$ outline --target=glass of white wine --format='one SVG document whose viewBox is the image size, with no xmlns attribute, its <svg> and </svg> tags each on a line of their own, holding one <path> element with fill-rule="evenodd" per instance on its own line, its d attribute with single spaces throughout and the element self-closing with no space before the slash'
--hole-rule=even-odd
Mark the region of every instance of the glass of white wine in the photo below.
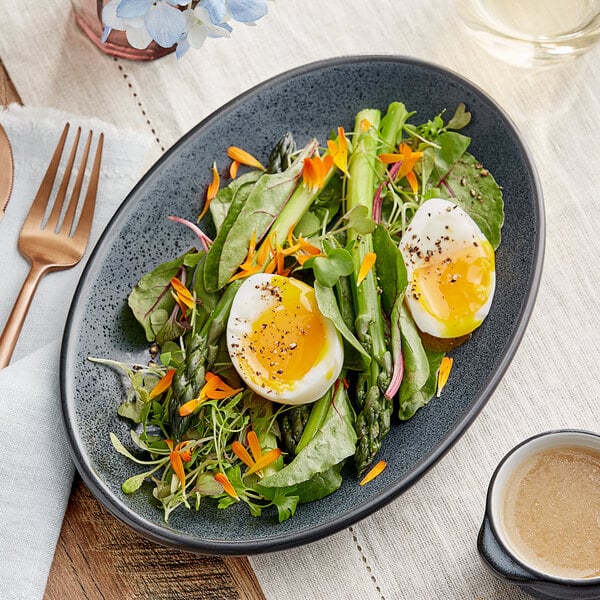
<svg viewBox="0 0 600 600">
<path fill-rule="evenodd" d="M 480 41 L 485 49 L 507 62 L 521 66 L 532 66 L 549 65 L 575 58 L 589 49 L 600 40 L 600 0 L 456 0 L 459 16 L 472 34 Z"/>
</svg>

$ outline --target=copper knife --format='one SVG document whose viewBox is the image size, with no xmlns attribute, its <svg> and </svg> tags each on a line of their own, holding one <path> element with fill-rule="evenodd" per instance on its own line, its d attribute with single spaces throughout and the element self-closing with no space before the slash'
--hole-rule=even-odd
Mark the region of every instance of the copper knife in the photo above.
<svg viewBox="0 0 600 600">
<path fill-rule="evenodd" d="M 0 124 L 0 221 L 2 220 L 10 199 L 13 185 L 14 167 L 13 157 L 10 142 L 6 133 Z"/>
</svg>

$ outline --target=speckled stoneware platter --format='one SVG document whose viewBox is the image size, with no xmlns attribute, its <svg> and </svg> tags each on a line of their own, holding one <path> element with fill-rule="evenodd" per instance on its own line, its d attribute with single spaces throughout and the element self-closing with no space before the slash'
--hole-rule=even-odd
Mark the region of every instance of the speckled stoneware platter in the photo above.
<svg viewBox="0 0 600 600">
<path fill-rule="evenodd" d="M 544 239 L 543 199 L 533 163 L 517 130 L 498 105 L 463 77 L 434 65 L 405 57 L 346 57 L 311 64 L 273 78 L 243 94 L 197 125 L 157 162 L 132 191 L 110 223 L 93 252 L 83 274 L 70 311 L 61 355 L 61 381 L 63 410 L 72 456 L 83 479 L 106 509 L 139 532 L 160 543 L 203 553 L 242 555 L 278 550 L 317 540 L 354 523 L 395 499 L 438 461 L 473 421 L 499 382 L 516 351 L 532 310 L 542 270 Z M 236 145 L 264 158 L 284 132 L 292 131 L 300 147 L 314 135 L 324 143 L 329 132 L 340 124 L 351 131 L 356 111 L 366 107 L 385 109 L 395 99 L 417 112 L 414 122 L 423 122 L 447 108 L 450 114 L 463 101 L 474 117 L 463 133 L 472 137 L 471 152 L 491 171 L 504 190 L 506 216 L 501 245 L 497 253 L 497 283 L 495 300 L 488 318 L 468 343 L 454 351 L 454 369 L 441 399 L 434 399 L 405 424 L 395 420 L 379 456 L 389 464 L 384 473 L 363 488 L 350 473 L 339 491 L 322 500 L 299 506 L 294 517 L 279 525 L 274 513 L 252 518 L 243 503 L 221 512 L 207 499 L 199 512 L 177 509 L 164 524 L 162 511 L 155 506 L 149 486 L 128 497 L 120 490 L 121 483 L 139 468 L 113 450 L 108 436 L 111 431 L 126 441 L 130 425 L 117 416 L 116 409 L 125 396 L 121 378 L 114 370 L 88 362 L 87 356 L 106 357 L 122 361 L 147 362 L 148 346 L 127 305 L 127 294 L 139 278 L 158 264 L 185 251 L 197 242 L 190 231 L 166 217 L 175 214 L 195 221 L 214 159 L 225 156 L 227 146 Z"/>
</svg>

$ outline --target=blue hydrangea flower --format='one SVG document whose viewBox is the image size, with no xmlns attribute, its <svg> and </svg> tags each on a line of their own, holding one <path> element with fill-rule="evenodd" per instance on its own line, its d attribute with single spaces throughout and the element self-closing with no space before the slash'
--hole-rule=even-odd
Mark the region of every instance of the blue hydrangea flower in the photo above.
<svg viewBox="0 0 600 600">
<path fill-rule="evenodd" d="M 146 16 L 153 4 L 153 0 L 121 0 L 116 4 L 118 5 L 116 11 L 117 16 L 123 19 L 138 18 L 142 18 Z"/>
<path fill-rule="evenodd" d="M 220 24 L 229 16 L 235 21 L 246 23 L 252 23 L 257 21 L 268 13 L 268 9 L 266 0 L 202 0 L 201 4 L 208 12 L 213 24 Z"/>
<path fill-rule="evenodd" d="M 244 23 L 252 23 L 257 21 L 266 15 L 268 11 L 268 8 L 266 0 L 227 0 L 228 8 L 233 20 Z"/>
<path fill-rule="evenodd" d="M 165 48 L 176 46 L 176 55 L 179 59 L 191 48 L 200 48 L 207 38 L 229 37 L 233 29 L 229 24 L 229 20 L 245 23 L 254 23 L 268 13 L 267 0 L 111 0 L 104 7 L 102 15 L 104 27 L 102 42 L 106 42 L 111 30 L 125 31 L 130 46 L 141 49 L 145 48 L 153 41 Z"/>
<path fill-rule="evenodd" d="M 226 21 L 215 23 L 213 22 L 209 12 L 203 5 L 197 5 L 193 12 L 195 16 L 202 27 L 206 31 L 207 37 L 215 38 L 218 37 L 229 37 L 233 29 Z"/>
<path fill-rule="evenodd" d="M 160 47 L 169 48 L 174 45 L 181 39 L 185 32 L 186 20 L 182 12 L 167 2 L 161 2 L 153 5 L 146 15 L 145 20 L 146 28 L 149 34 Z"/>
</svg>

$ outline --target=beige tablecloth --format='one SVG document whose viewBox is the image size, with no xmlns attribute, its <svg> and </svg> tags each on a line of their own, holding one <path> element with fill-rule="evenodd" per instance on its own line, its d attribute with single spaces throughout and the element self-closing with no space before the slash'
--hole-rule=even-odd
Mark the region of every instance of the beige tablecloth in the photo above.
<svg viewBox="0 0 600 600">
<path fill-rule="evenodd" d="M 190 51 L 179 63 L 171 56 L 151 64 L 138 64 L 104 57 L 75 29 L 66 0 L 48 0 L 32 5 L 5 6 L 0 21 L 0 55 L 24 103 L 95 116 L 112 123 L 150 133 L 154 140 L 149 163 L 206 115 L 241 92 L 271 76 L 313 60 L 342 55 L 378 53 L 408 55 L 430 60 L 459 72 L 487 91 L 510 115 L 526 139 L 535 160 L 545 193 L 547 228 L 545 270 L 532 320 L 517 355 L 494 395 L 468 432 L 433 470 L 396 501 L 373 516 L 325 540 L 290 551 L 254 557 L 250 560 L 268 600 L 318 598 L 506 600 L 523 597 L 516 589 L 493 579 L 480 564 L 475 545 L 488 480 L 497 462 L 512 445 L 532 434 L 559 426 L 600 430 L 598 359 L 600 355 L 600 303 L 597 295 L 600 266 L 600 202 L 596 181 L 600 165 L 600 46 L 572 64 L 534 72 L 506 65 L 485 53 L 459 29 L 451 4 L 430 0 L 370 0 L 280 0 L 269 4 L 270 14 L 255 28 L 237 26 L 231 39 L 210 40 L 201 51 Z"/>
</svg>

